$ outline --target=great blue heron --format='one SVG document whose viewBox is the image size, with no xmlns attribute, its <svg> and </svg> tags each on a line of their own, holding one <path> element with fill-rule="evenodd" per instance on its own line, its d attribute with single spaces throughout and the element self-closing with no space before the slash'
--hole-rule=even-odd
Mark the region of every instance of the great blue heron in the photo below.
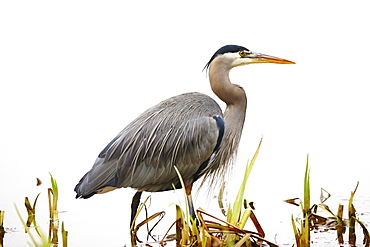
<svg viewBox="0 0 370 247">
<path fill-rule="evenodd" d="M 233 67 L 255 63 L 265 63 L 294 64 L 291 61 L 253 52 L 242 46 L 227 45 L 217 50 L 205 67 L 209 72 L 210 85 L 213 91 L 226 105 L 226 109 L 223 113 L 219 105 L 210 97 L 204 94 L 195 92 L 178 95 L 163 101 L 145 111 L 122 130 L 100 153 L 91 170 L 84 175 L 75 188 L 77 198 L 88 198 L 97 193 L 104 193 L 120 187 L 130 187 L 138 190 L 132 199 L 131 225 L 136 214 L 142 191 L 156 192 L 170 190 L 182 187 L 174 167 L 178 169 L 183 179 L 188 200 L 188 205 L 191 216 L 196 218 L 191 196 L 192 184 L 202 176 L 209 177 L 213 180 L 224 175 L 238 147 L 245 119 L 247 100 L 245 92 L 242 87 L 231 83 L 229 77 L 229 72 Z"/>
</svg>

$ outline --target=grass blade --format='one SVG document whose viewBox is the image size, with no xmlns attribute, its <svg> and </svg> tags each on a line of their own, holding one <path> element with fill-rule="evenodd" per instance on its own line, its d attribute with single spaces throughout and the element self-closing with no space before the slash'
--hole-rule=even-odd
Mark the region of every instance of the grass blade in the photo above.
<svg viewBox="0 0 370 247">
<path fill-rule="evenodd" d="M 304 195 L 303 208 L 303 212 L 304 216 L 309 213 L 311 205 L 310 204 L 310 176 L 309 161 L 309 156 L 307 153 L 306 166 L 304 180 Z"/>
<path fill-rule="evenodd" d="M 309 218 L 311 214 L 310 210 L 311 206 L 310 203 L 310 177 L 309 160 L 309 156 L 307 153 L 304 181 L 304 190 L 303 211 L 303 220 L 302 225 L 300 243 L 301 241 L 301 247 L 311 246 L 310 245 L 310 226 Z"/>
<path fill-rule="evenodd" d="M 65 230 L 64 225 L 64 220 L 62 223 L 62 230 L 61 228 L 62 236 L 62 241 L 63 247 L 67 247 L 68 231 Z"/>
<path fill-rule="evenodd" d="M 355 245 L 356 241 L 355 224 L 356 220 L 356 211 L 354 207 L 353 202 L 354 196 L 357 190 L 359 183 L 357 183 L 357 184 L 354 191 L 352 192 L 349 200 L 348 209 L 348 218 L 349 236 L 349 242 L 351 245 Z"/>
<path fill-rule="evenodd" d="M 344 207 L 341 203 L 338 207 L 337 215 L 336 216 L 337 224 L 336 228 L 337 234 L 338 243 L 342 245 L 344 244 L 343 233 L 344 235 L 345 229 L 345 225 L 343 221 L 343 209 Z"/>
<path fill-rule="evenodd" d="M 53 244 L 58 244 L 58 238 L 59 218 L 57 206 L 58 202 L 58 189 L 57 182 L 49 172 L 51 183 L 51 188 L 48 189 L 49 210 L 50 219 L 49 224 L 49 241 Z"/>
<path fill-rule="evenodd" d="M 300 244 L 300 232 L 297 226 L 296 225 L 293 215 L 292 215 L 291 219 L 294 233 L 295 238 L 297 247 L 298 247 L 302 246 Z"/>
<path fill-rule="evenodd" d="M 185 185 L 180 172 L 176 166 L 174 166 L 174 168 L 179 178 L 181 185 L 183 189 L 182 190 L 184 194 L 184 198 L 186 206 L 185 207 L 185 217 L 183 217 L 187 220 L 186 221 L 190 223 L 190 217 L 191 219 L 188 207 L 189 203 L 188 201 L 188 197 L 186 193 Z"/>
<path fill-rule="evenodd" d="M 225 180 L 220 188 L 218 196 L 218 204 L 221 211 L 224 216 L 228 215 L 227 214 L 226 210 L 225 210 L 227 206 L 225 206 L 223 202 L 224 198 L 224 194 L 226 198 L 227 192 L 226 186 L 227 182 Z"/>
<path fill-rule="evenodd" d="M 228 214 L 227 221 L 236 226 L 240 218 L 241 211 L 243 204 L 244 193 L 245 191 L 246 185 L 254 164 L 257 158 L 262 142 L 262 137 L 253 157 L 250 163 L 248 161 L 246 168 L 243 180 L 238 192 L 238 193 L 234 202 L 232 210 L 228 212 Z"/>
<path fill-rule="evenodd" d="M 3 240 L 5 233 L 4 227 L 3 226 L 4 216 L 5 212 L 1 210 L 0 211 L 0 247 L 3 247 Z"/>
<path fill-rule="evenodd" d="M 30 230 L 28 230 L 27 233 L 32 242 L 32 244 L 28 243 L 30 246 L 41 247 L 47 247 L 51 246 L 45 234 L 43 233 L 41 233 L 40 238 L 42 242 L 42 244 L 38 243 L 37 242 L 35 238 Z M 27 228 L 26 223 L 23 219 L 20 212 L 19 211 L 18 207 L 15 205 L 14 205 L 18 216 L 24 227 Z"/>
</svg>

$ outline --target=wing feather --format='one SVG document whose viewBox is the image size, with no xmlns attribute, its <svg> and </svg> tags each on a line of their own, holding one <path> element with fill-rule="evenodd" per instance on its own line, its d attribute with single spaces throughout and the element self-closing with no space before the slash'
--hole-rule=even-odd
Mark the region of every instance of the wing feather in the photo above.
<svg viewBox="0 0 370 247">
<path fill-rule="evenodd" d="M 189 93 L 170 98 L 147 110 L 125 128 L 103 149 L 93 167 L 81 180 L 76 187 L 77 194 L 83 197 L 87 194 L 91 194 L 101 189 L 105 186 L 124 187 L 130 187 L 147 191 L 159 191 L 173 189 L 172 184 L 178 185 L 179 181 L 174 166 L 178 168 L 183 177 L 184 181 L 193 182 L 195 174 L 203 163 L 208 160 L 214 151 L 218 141 L 219 131 L 216 121 L 211 117 L 217 115 L 222 116 L 222 111 L 216 102 L 208 96 L 200 93 Z"/>
</svg>

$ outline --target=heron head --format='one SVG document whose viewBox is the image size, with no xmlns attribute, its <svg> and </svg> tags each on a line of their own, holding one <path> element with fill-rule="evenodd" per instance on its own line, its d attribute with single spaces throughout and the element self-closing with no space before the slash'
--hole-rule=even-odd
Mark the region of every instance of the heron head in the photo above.
<svg viewBox="0 0 370 247">
<path fill-rule="evenodd" d="M 210 60 L 206 65 L 204 69 L 208 69 L 212 62 L 216 60 L 216 59 L 221 61 L 227 66 L 229 66 L 229 69 L 239 66 L 256 63 L 266 63 L 289 64 L 294 64 L 294 62 L 288 60 L 275 57 L 259 53 L 253 52 L 246 48 L 241 46 L 233 45 L 226 45 L 217 50 Z"/>
</svg>

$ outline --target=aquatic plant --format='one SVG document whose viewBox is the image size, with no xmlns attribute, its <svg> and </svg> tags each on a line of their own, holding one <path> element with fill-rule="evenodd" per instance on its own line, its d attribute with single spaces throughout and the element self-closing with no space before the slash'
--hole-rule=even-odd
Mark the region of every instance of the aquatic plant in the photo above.
<svg viewBox="0 0 370 247">
<path fill-rule="evenodd" d="M 296 243 L 296 247 L 306 247 L 310 246 L 310 232 L 315 229 L 319 228 L 325 228 L 328 230 L 335 230 L 337 235 L 337 239 L 339 246 L 343 246 L 344 242 L 344 235 L 348 227 L 348 243 L 352 246 L 356 246 L 356 231 L 355 223 L 359 224 L 363 231 L 364 238 L 362 242 L 365 247 L 370 246 L 370 235 L 365 225 L 356 216 L 356 211 L 353 202 L 354 196 L 359 184 L 358 182 L 353 193 L 352 191 L 348 203 L 348 220 L 343 219 L 343 215 L 344 205 L 339 204 L 338 209 L 336 214 L 333 213 L 325 202 L 329 199 L 331 195 L 325 189 L 321 189 L 320 203 L 311 205 L 310 198 L 310 170 L 308 164 L 308 156 L 307 154 L 306 166 L 304 178 L 304 189 L 303 202 L 298 198 L 296 198 L 285 200 L 286 202 L 296 206 L 300 206 L 301 208 L 302 217 L 295 220 L 293 214 L 291 219 Z M 317 214 L 319 208 L 330 215 L 327 217 Z M 298 222 L 299 226 L 295 223 Z"/>
<path fill-rule="evenodd" d="M 35 199 L 32 206 L 28 198 L 29 197 L 25 197 L 25 206 L 28 214 L 27 221 L 25 222 L 17 206 L 15 204 L 15 209 L 31 241 L 30 246 L 41 247 L 57 247 L 59 244 L 59 231 L 58 233 L 59 225 L 59 219 L 57 206 L 58 202 L 58 186 L 56 181 L 50 173 L 51 184 L 51 188 L 48 188 L 49 219 L 48 234 L 44 233 L 39 225 L 36 220 L 36 209 L 37 201 L 40 195 L 40 192 Z M 67 232 L 64 227 L 64 223 L 63 221 L 60 233 L 62 236 L 62 246 L 67 247 L 68 230 Z M 34 230 L 36 234 L 32 231 Z"/>
</svg>

